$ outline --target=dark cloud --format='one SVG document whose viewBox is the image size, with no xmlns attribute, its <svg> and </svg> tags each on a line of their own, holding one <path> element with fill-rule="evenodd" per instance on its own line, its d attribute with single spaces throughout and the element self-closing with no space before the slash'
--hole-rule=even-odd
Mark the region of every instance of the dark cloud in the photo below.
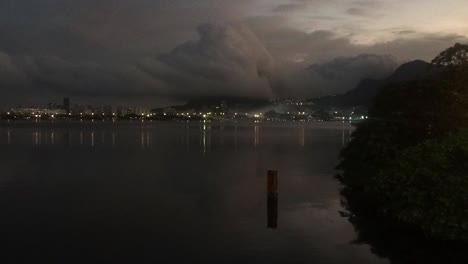
<svg viewBox="0 0 468 264">
<path fill-rule="evenodd" d="M 393 31 L 392 33 L 399 35 L 408 35 L 417 33 L 416 31 L 412 30 L 401 30 L 397 31 Z"/>
<path fill-rule="evenodd" d="M 314 64 L 308 68 L 313 71 L 323 78 L 329 80 L 338 80 L 344 78 L 344 76 L 348 76 L 359 79 L 368 78 L 376 78 L 378 79 L 386 77 L 393 72 L 398 65 L 397 59 L 389 55 L 380 56 L 373 54 L 363 54 L 353 57 L 339 57 L 325 63 L 319 64 Z"/>
<path fill-rule="evenodd" d="M 304 3 L 292 3 L 288 4 L 285 4 L 279 5 L 274 8 L 273 9 L 274 12 L 284 13 L 285 12 L 291 12 L 295 11 L 300 10 L 306 6 L 306 4 Z"/>
<path fill-rule="evenodd" d="M 300 61 L 304 64 L 311 64 L 316 62 L 330 59 L 339 56 L 344 56 L 356 53 L 356 48 L 352 44 L 348 38 L 338 36 L 334 33 L 330 31 L 319 30 L 308 33 L 288 27 L 282 20 L 275 17 L 256 17 L 249 19 L 248 24 L 268 50 L 281 64 Z"/>
<path fill-rule="evenodd" d="M 70 0 L 24 0 L 20 1 L 0 0 L 0 50 L 17 54 L 27 54 L 54 55 L 64 57 L 82 57 L 95 58 L 104 55 L 108 58 L 134 57 L 158 50 L 159 52 L 169 50 L 182 40 L 187 39 L 193 36 L 193 30 L 197 25 L 227 19 L 235 19 L 239 17 L 246 0 L 237 1 L 234 5 L 229 0 L 209 0 L 197 1 L 175 0 L 99 0 L 82 0 L 78 1 Z"/>
<path fill-rule="evenodd" d="M 358 8 L 355 7 L 347 9 L 346 13 L 352 15 L 357 16 L 369 16 L 370 14 L 368 10 L 362 8 Z"/>
<path fill-rule="evenodd" d="M 255 35 L 249 28 L 241 24 L 204 25 L 198 28 L 199 40 L 187 42 L 178 46 L 169 53 L 161 55 L 156 62 L 143 63 L 140 67 L 155 78 L 162 80 L 174 88 L 168 91 L 171 95 L 188 98 L 202 96 L 234 96 L 238 95 L 268 98 L 272 96 L 276 77 L 275 68 L 275 63 L 272 57 Z"/>
<path fill-rule="evenodd" d="M 345 92 L 355 87 L 361 80 L 366 78 L 377 79 L 381 79 L 390 75 L 396 68 L 399 64 L 395 57 L 388 55 L 363 54 L 351 57 L 341 57 L 322 63 L 314 64 L 303 70 L 296 71 L 290 75 L 287 82 L 290 88 L 290 93 L 295 96 L 308 97 L 341 93 Z"/>
<path fill-rule="evenodd" d="M 318 8 L 316 9 L 320 8 L 325 5 L 323 4 L 328 4 L 336 2 L 336 0 L 290 0 L 292 1 L 275 6 L 272 10 L 273 12 L 282 13 L 287 13 L 304 10 L 305 9 L 309 7 Z"/>
<path fill-rule="evenodd" d="M 358 1 L 352 2 L 351 7 L 349 7 L 345 12 L 349 15 L 361 17 L 367 17 L 378 18 L 384 16 L 378 12 L 383 7 L 383 3 L 381 1 L 373 0 L 360 0 L 362 1 Z"/>
<path fill-rule="evenodd" d="M 425 35 L 425 38 L 429 40 L 432 40 L 446 42 L 452 42 L 454 43 L 460 41 L 466 41 L 467 38 L 461 35 L 457 34 L 448 34 L 440 33 L 438 34 L 429 34 Z"/>
<path fill-rule="evenodd" d="M 382 7 L 383 7 L 383 2 L 379 0 L 358 0 L 360 1 L 355 1 L 351 4 L 355 6 L 362 7 L 372 9 L 378 9 Z"/>
<path fill-rule="evenodd" d="M 402 62 L 406 62 L 412 60 L 419 59 L 427 61 L 431 61 L 435 56 L 455 43 L 452 37 L 449 37 L 445 34 L 412 34 L 408 37 L 400 38 L 395 39 L 395 40 L 383 43 L 378 43 L 374 45 L 367 47 L 368 52 L 379 53 L 383 52 L 394 55 L 396 57 Z M 465 37 L 459 38 L 456 40 L 463 43 L 468 43 L 468 38 Z"/>
<path fill-rule="evenodd" d="M 117 66 L 88 62 L 76 62 L 53 56 L 11 56 L 0 52 L 0 87 L 2 91 L 1 103 L 23 103 L 46 102 L 51 98 L 60 98 L 66 96 L 71 96 L 75 98 L 88 98 L 84 101 L 97 100 L 103 102 L 108 100 L 124 102 L 134 98 L 144 103 L 149 96 L 156 102 L 155 98 L 162 95 L 161 91 L 163 84 L 149 77 L 134 66 L 121 64 Z"/>
<path fill-rule="evenodd" d="M 384 76 L 393 64 L 387 54 L 393 54 L 399 62 L 415 59 L 430 60 L 439 52 L 456 42 L 468 42 L 466 37 L 448 32 L 427 34 L 416 31 L 417 27 L 397 28 L 382 33 L 395 36 L 384 43 L 361 45 L 353 42 L 353 34 L 340 34 L 335 30 L 318 30 L 322 24 L 331 25 L 341 19 L 365 21 L 362 16 L 379 14 L 384 1 L 352 1 L 322 0 L 257 1 L 247 0 L 201 0 L 197 1 L 177 0 L 40 0 L 0 0 L 0 87 L 2 94 L 0 102 L 20 102 L 44 98 L 69 96 L 87 99 L 98 98 L 126 101 L 130 100 L 185 99 L 191 97 L 222 95 L 238 95 L 264 97 L 277 96 L 310 96 L 315 94 L 334 93 L 350 89 L 360 78 Z M 310 29 L 306 32 L 293 27 L 297 12 L 312 10 L 309 15 L 301 17 Z M 350 16 L 342 15 L 345 10 L 354 14 Z M 257 8 L 257 4 L 267 8 Z M 332 12 L 326 12 L 331 6 Z"/>
</svg>

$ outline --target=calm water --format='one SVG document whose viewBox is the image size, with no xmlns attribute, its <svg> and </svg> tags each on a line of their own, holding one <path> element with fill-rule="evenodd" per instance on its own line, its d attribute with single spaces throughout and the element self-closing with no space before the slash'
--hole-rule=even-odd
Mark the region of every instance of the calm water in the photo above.
<svg viewBox="0 0 468 264">
<path fill-rule="evenodd" d="M 223 123 L 101 122 L 14 122 L 0 121 L 0 253 L 1 263 L 91 263 L 346 263 L 389 263 L 372 254 L 368 246 L 355 244 L 356 234 L 351 224 L 338 213 L 341 209 L 338 183 L 333 178 L 339 150 L 348 140 L 352 129 L 349 123 L 243 123 L 239 124 Z M 268 169 L 279 169 L 279 209 L 278 230 L 268 229 L 266 215 L 266 173 Z"/>
</svg>

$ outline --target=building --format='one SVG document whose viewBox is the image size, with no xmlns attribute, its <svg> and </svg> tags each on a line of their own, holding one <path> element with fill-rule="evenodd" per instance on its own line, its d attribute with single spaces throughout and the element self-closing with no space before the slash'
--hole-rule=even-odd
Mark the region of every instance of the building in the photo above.
<svg viewBox="0 0 468 264">
<path fill-rule="evenodd" d="M 103 107 L 103 113 L 107 116 L 112 116 L 113 114 L 113 107 L 109 105 L 107 105 Z"/>
<path fill-rule="evenodd" d="M 117 116 L 119 117 L 123 117 L 124 115 L 123 107 L 122 106 L 118 106 L 117 109 Z"/>
<path fill-rule="evenodd" d="M 66 97 L 65 97 L 63 101 L 63 108 L 67 114 L 70 114 L 71 113 L 70 108 L 70 98 Z"/>
</svg>

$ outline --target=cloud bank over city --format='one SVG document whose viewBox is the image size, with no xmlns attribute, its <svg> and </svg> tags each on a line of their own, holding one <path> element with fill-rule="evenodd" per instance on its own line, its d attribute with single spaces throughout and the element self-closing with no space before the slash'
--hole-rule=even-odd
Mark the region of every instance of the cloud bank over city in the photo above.
<svg viewBox="0 0 468 264">
<path fill-rule="evenodd" d="M 401 63 L 416 59 L 429 60 L 442 50 L 456 42 L 468 42 L 468 2 L 461 0 L 438 1 L 434 0 L 394 1 L 296 0 L 242 0 L 238 1 L 216 0 L 142 0 L 126 1 L 122 0 L 82 1 L 61 0 L 25 1 L 0 0 L 0 86 L 3 102 L 33 101 L 43 98 L 70 96 L 74 98 L 121 102 L 143 101 L 156 104 L 209 96 L 244 96 L 265 98 L 286 97 L 309 97 L 346 92 L 364 78 L 385 78 Z"/>
</svg>

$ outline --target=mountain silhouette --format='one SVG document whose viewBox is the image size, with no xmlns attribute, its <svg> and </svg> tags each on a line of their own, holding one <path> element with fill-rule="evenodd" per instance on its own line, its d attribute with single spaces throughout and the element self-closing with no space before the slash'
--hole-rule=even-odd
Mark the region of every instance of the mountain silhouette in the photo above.
<svg viewBox="0 0 468 264">
<path fill-rule="evenodd" d="M 409 81 L 422 79 L 430 76 L 431 64 L 421 60 L 416 60 L 401 65 L 390 76 L 383 80 L 368 79 L 364 79 L 353 89 L 343 94 L 332 96 L 328 96 L 316 98 L 308 100 L 319 106 L 330 108 L 330 107 L 343 108 L 362 106 L 369 106 L 377 94 L 386 86 L 393 83 Z"/>
</svg>

